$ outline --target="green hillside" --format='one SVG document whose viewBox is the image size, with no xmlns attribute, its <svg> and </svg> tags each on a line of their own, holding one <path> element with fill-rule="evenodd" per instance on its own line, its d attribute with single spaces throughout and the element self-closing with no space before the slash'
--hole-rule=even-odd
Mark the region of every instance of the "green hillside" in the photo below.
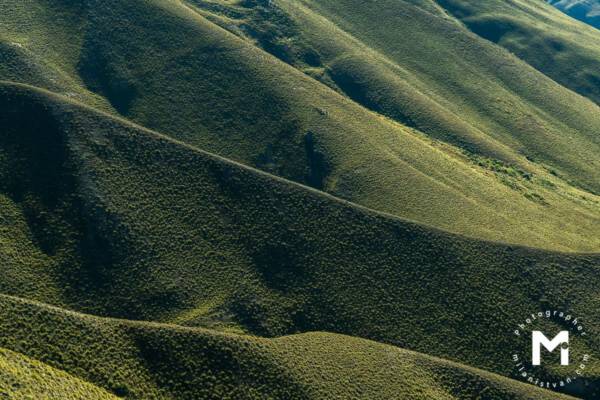
<svg viewBox="0 0 600 400">
<path fill-rule="evenodd" d="M 42 358 L 48 365 L 56 365 L 106 388 L 118 395 L 131 399 L 378 399 L 400 398 L 417 400 L 471 398 L 482 395 L 487 399 L 528 399 L 543 400 L 572 398 L 537 388 L 473 368 L 366 340 L 322 333 L 303 334 L 275 339 L 265 339 L 219 333 L 203 329 L 194 329 L 165 325 L 110 320 L 73 313 L 18 299 L 1 296 L 0 322 L 3 332 L 0 342 L 5 346 L 16 348 L 23 353 Z M 49 389 L 42 392 L 48 399 L 107 399 L 116 397 L 89 390 L 89 397 L 77 397 L 74 390 L 83 390 L 76 386 L 64 386 L 66 373 L 57 373 L 45 365 L 43 380 L 29 373 L 24 379 L 50 383 Z M 1 351 L 1 360 L 7 359 L 10 371 L 17 365 L 28 368 L 40 368 L 40 363 L 7 351 Z M 5 364 L 1 364 L 0 380 L 4 378 Z M 92 387 L 87 384 L 80 388 Z"/>
<path fill-rule="evenodd" d="M 415 127 L 429 135 L 460 146 L 474 152 L 503 160 L 526 169 L 530 166 L 523 156 L 537 164 L 549 164 L 567 174 L 572 181 L 595 191 L 597 142 L 598 108 L 556 83 L 507 52 L 474 35 L 432 1 L 379 1 L 375 3 L 359 1 L 308 1 L 294 2 L 282 0 L 271 2 L 254 1 L 250 11 L 240 6 L 224 10 L 210 1 L 193 1 L 209 18 L 234 32 L 241 31 L 266 49 L 334 87 L 364 106 L 404 124 Z M 570 21 L 551 6 L 542 4 L 550 13 Z M 591 180 L 586 183 L 582 180 L 588 167 Z M 568 170 L 579 171 L 570 176 Z M 506 2 L 494 1 L 488 3 L 501 4 Z M 518 10 L 528 18 L 529 13 Z"/>
<path fill-rule="evenodd" d="M 457 21 L 439 17 L 433 4 L 424 9 L 404 2 L 392 2 L 385 7 L 393 11 L 384 25 L 365 5 L 338 1 L 334 11 L 329 3 L 267 2 L 196 2 L 188 8 L 175 1 L 131 1 L 127 2 L 30 0 L 4 3 L 4 47 L 0 78 L 40 86 L 97 108 L 121 115 L 189 144 L 380 211 L 469 236 L 556 250 L 596 251 L 600 245 L 598 184 L 599 146 L 596 127 L 600 125 L 599 107 L 558 85 L 514 57 L 468 32 Z M 278 43 L 297 43 L 300 61 L 278 53 Z M 408 34 L 423 36 L 400 42 L 391 39 Z M 291 64 L 286 64 L 258 48 L 255 42 Z M 478 79 L 462 80 L 465 67 Z M 236 37 L 216 25 L 226 26 L 243 38 Z M 353 22 L 354 16 L 364 21 L 364 26 Z M 439 59 L 448 59 L 440 68 Z"/>
<path fill-rule="evenodd" d="M 0 399 L 415 399 L 556 399 L 600 397 L 600 191 L 600 31 L 568 17 L 543 0 L 5 0 L 0 3 Z M 531 349 L 512 332 L 529 314 L 547 310 L 567 310 L 585 324 L 588 335 L 571 344 L 572 355 L 592 354 L 582 376 L 560 394 L 525 383 L 510 356 Z M 535 370 L 544 379 L 560 379 L 566 368 L 546 363 Z M 564 324 L 545 322 L 545 329 L 564 330 Z"/>
<path fill-rule="evenodd" d="M 55 369 L 37 361 L 5 349 L 0 349 L 0 397 L 17 400 L 34 399 L 94 400 L 115 400 L 118 398 L 108 392 L 63 372 Z"/>
<path fill-rule="evenodd" d="M 507 49 L 559 83 L 600 104 L 600 31 L 568 17 L 540 1 L 519 0 L 497 1 L 439 0 L 438 3 L 442 5 L 453 15 L 459 18 L 475 33 Z M 596 3 L 596 6 L 600 12 L 600 3 Z"/>
<path fill-rule="evenodd" d="M 0 286 L 1 292 L 99 315 L 166 322 L 272 337 L 307 331 L 327 331 L 367 338 L 447 358 L 510 376 L 513 369 L 505 349 L 516 346 L 509 333 L 525 311 L 566 307 L 586 320 L 592 332 L 598 332 L 599 256 L 548 252 L 469 239 L 374 212 L 310 189 L 214 156 L 139 127 L 29 87 L 3 84 L 0 124 L 6 128 L 2 137 L 2 195 L 4 213 L 1 240 L 4 272 Z M 589 380 L 597 380 L 597 362 L 588 368 Z M 587 345 L 597 349 L 599 336 L 591 336 Z M 493 348 L 481 348 L 481 342 L 493 340 Z"/>
</svg>

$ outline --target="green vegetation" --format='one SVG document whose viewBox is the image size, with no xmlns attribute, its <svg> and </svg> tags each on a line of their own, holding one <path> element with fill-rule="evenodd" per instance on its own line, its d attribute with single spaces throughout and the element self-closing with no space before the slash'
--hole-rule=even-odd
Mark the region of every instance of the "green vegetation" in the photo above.
<svg viewBox="0 0 600 400">
<path fill-rule="evenodd" d="M 508 333 L 526 310 L 563 307 L 585 317 L 591 331 L 596 333 L 600 260 L 597 256 L 556 253 L 468 239 L 370 211 L 319 192 L 214 156 L 126 122 L 29 87 L 4 84 L 1 88 L 0 122 L 5 129 L 2 139 L 2 187 L 4 209 L 13 210 L 2 220 L 3 273 L 2 292 L 89 313 L 122 318 L 181 324 L 271 337 L 310 331 L 329 331 L 367 338 L 473 365 L 510 377 L 513 372 L 505 350 L 515 346 Z M 590 380 L 595 381 L 598 367 L 595 360 L 588 370 Z M 596 349 L 599 335 L 592 335 L 587 345 Z M 0 343 L 11 350 L 22 352 L 21 348 Z M 111 385 L 86 378 L 107 389 Z M 29 356 L 43 360 L 42 354 L 25 353 Z"/>
<path fill-rule="evenodd" d="M 363 0 L 4 0 L 0 5 L 0 398 L 257 399 L 558 399 L 567 397 L 518 382 L 510 354 L 526 346 L 510 332 L 529 313 L 549 309 L 567 309 L 585 322 L 589 335 L 576 350 L 594 353 L 600 346 L 600 113 L 597 97 L 600 32 L 568 18 L 543 1 Z M 580 383 L 567 388 L 570 395 L 590 399 L 600 397 L 600 361 L 593 356 Z M 543 366 L 540 375 L 560 377 L 560 369 Z"/>
<path fill-rule="evenodd" d="M 116 400 L 117 398 L 106 391 L 44 364 L 8 350 L 0 349 L 0 398 L 20 400 L 34 399 L 93 400 Z"/>
<path fill-rule="evenodd" d="M 563 85 L 600 104 L 600 31 L 563 15 L 558 11 L 539 1 L 521 0 L 497 1 L 436 0 L 451 13 L 460 19 L 474 32 L 484 38 L 501 45 L 556 81 Z M 594 5 L 600 12 L 600 2 Z M 573 12 L 579 7 L 572 7 Z"/>
<path fill-rule="evenodd" d="M 266 339 L 220 333 L 203 329 L 193 329 L 174 326 L 103 319 L 69 312 L 14 298 L 0 296 L 0 324 L 3 334 L 0 340 L 1 344 L 45 360 L 45 365 L 8 351 L 0 350 L 0 383 L 5 379 L 6 369 L 24 381 L 39 385 L 50 382 L 35 398 L 64 399 L 105 399 L 116 398 L 77 379 L 46 366 L 55 365 L 105 387 L 120 397 L 135 399 L 371 399 L 403 398 L 416 400 L 470 398 L 485 395 L 487 399 L 566 400 L 570 398 L 473 368 L 366 340 L 325 333 L 312 333 L 274 339 Z M 30 371 L 15 371 L 15 365 Z M 77 397 L 77 391 L 90 397 Z M 35 373 L 46 374 L 40 378 Z"/>
<path fill-rule="evenodd" d="M 469 32 L 436 5 L 427 1 L 379 3 L 387 11 L 382 22 L 376 8 L 352 1 L 333 2 L 195 1 L 186 6 L 174 1 L 97 2 L 31 0 L 4 2 L 2 38 L 8 47 L 17 42 L 20 50 L 3 53 L 8 69 L 0 78 L 32 84 L 127 118 L 186 143 L 377 210 L 473 237 L 565 251 L 597 251 L 600 247 L 598 194 L 599 146 L 596 126 L 600 126 L 600 108 L 558 85 L 513 56 Z M 514 190 L 500 177 L 462 157 L 462 150 L 498 161 L 536 176 L 525 190 Z M 46 62 L 28 75 L 19 73 L 21 64 L 37 66 L 36 59 Z M 543 204 L 523 195 L 532 192 L 546 199 Z M 256 47 L 266 48 L 289 65 Z M 556 189 L 538 183 L 552 181 Z M 230 29 L 238 38 L 217 25 Z"/>
</svg>

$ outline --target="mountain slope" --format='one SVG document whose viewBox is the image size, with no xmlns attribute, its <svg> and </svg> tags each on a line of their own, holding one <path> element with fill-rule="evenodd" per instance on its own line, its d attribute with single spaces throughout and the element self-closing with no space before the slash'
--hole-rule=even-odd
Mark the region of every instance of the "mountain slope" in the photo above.
<svg viewBox="0 0 600 400">
<path fill-rule="evenodd" d="M 42 399 L 87 400 L 116 400 L 117 398 L 108 392 L 70 375 L 24 356 L 5 349 L 0 349 L 0 397 L 18 400 L 23 399 Z"/>
<path fill-rule="evenodd" d="M 187 143 L 381 211 L 470 236 L 559 250 L 592 251 L 599 249 L 599 197 L 577 186 L 596 192 L 599 145 L 595 128 L 600 125 L 599 108 L 562 88 L 519 61 L 468 32 L 454 20 L 426 33 L 451 48 L 458 46 L 444 39 L 450 31 L 472 47 L 463 63 L 490 84 L 487 91 L 468 81 L 460 91 L 450 88 L 447 77 L 438 75 L 442 69 L 421 72 L 397 57 L 377 44 L 391 41 L 353 32 L 375 50 L 358 44 L 345 32 L 330 23 L 318 24 L 324 17 L 292 2 L 277 2 L 277 9 L 267 8 L 269 18 L 280 9 L 308 29 L 302 34 L 311 42 L 304 57 L 315 71 L 325 70 L 337 92 L 257 48 L 247 37 L 242 41 L 202 16 L 202 9 L 186 7 L 175 1 L 87 2 L 28 0 L 34 14 L 21 1 L 4 5 L 5 26 L 4 79 L 36 84 L 103 110 L 124 116 Z M 391 26 L 406 24 L 406 31 L 419 31 L 434 15 L 406 2 L 391 3 L 392 10 L 411 13 L 409 19 L 392 13 Z M 374 78 L 365 82 L 366 97 L 377 97 L 366 102 L 335 84 L 350 79 L 350 88 L 371 72 Z M 265 7 L 260 1 L 222 7 L 225 14 L 258 12 Z M 495 77 L 497 70 L 479 65 L 482 56 L 508 66 L 501 79 Z M 522 88 L 514 71 L 540 86 Z M 418 61 L 424 50 L 408 47 L 405 52 Z M 349 2 L 340 4 L 339 11 L 366 8 Z M 380 115 L 385 115 L 424 131 L 417 131 Z M 321 37 L 334 37 L 331 45 L 317 41 Z M 30 66 L 30 74 L 21 74 L 24 65 Z M 395 29 L 380 32 L 391 36 Z M 505 104 L 497 108 L 499 97 Z"/>
<path fill-rule="evenodd" d="M 511 354 L 531 350 L 512 330 L 532 312 L 566 309 L 585 324 L 587 335 L 571 345 L 572 354 L 593 354 L 581 378 L 565 392 L 589 400 L 600 397 L 600 361 L 593 357 L 600 346 L 600 107 L 593 101 L 596 31 L 564 16 L 540 0 L 491 1 L 481 5 L 451 0 L 218 0 L 4 0 L 0 10 L 0 397 L 172 399 L 361 399 L 556 399 L 568 397 L 523 384 Z M 535 371 L 545 380 L 562 378 L 564 368 L 546 363 Z M 589 74 L 560 83 L 559 76 L 578 61 Z M 517 21 L 495 42 L 485 35 L 506 18 Z M 554 70 L 531 60 L 559 58 Z M 513 41 L 525 50 L 517 57 L 509 52 Z M 535 33 L 550 50 L 537 52 Z M 565 324 L 546 322 L 548 329 L 563 330 Z"/>
<path fill-rule="evenodd" d="M 485 393 L 487 399 L 566 399 L 570 398 L 469 367 L 365 340 L 330 334 L 316 333 L 297 335 L 272 340 L 219 333 L 202 329 L 190 329 L 174 326 L 103 319 L 70 312 L 0 295 L 0 325 L 3 331 L 1 345 L 17 348 L 22 352 L 43 358 L 46 363 L 58 366 L 88 379 L 120 396 L 132 399 L 336 399 L 372 399 L 401 398 L 418 400 L 432 399 L 465 399 Z M 44 395 L 54 399 L 79 398 L 68 392 L 55 396 L 52 392 L 44 391 Z M 25 358 L 3 350 L 0 354 L 21 360 Z M 98 397 L 92 391 L 86 399 L 117 398 L 112 396 Z M 52 380 L 53 385 L 61 384 L 61 380 Z M 28 361 L 37 367 L 41 363 Z"/>
<path fill-rule="evenodd" d="M 440 4 L 466 24 L 471 30 L 482 37 L 502 46 L 561 84 L 600 104 L 600 31 L 563 15 L 552 7 L 540 1 L 521 0 L 473 2 L 460 0 L 438 0 Z"/>
<path fill-rule="evenodd" d="M 1 292 L 99 315 L 167 322 L 272 336 L 311 331 L 329 331 L 368 338 L 458 361 L 510 376 L 513 368 L 506 350 L 523 344 L 512 343 L 511 327 L 522 319 L 521 311 L 564 307 L 583 317 L 595 333 L 600 325 L 597 315 L 600 259 L 597 254 L 563 254 L 470 239 L 373 212 L 303 186 L 237 164 L 45 92 L 25 86 L 3 84 L 1 122 L 3 127 L 1 192 L 5 210 L 0 231 L 3 275 L 0 284 Z M 590 383 L 596 381 L 598 366 L 593 362 L 588 369 Z M 591 349 L 598 346 L 596 334 L 586 343 Z M 482 348 L 480 342 L 493 340 L 493 348 Z"/>
</svg>

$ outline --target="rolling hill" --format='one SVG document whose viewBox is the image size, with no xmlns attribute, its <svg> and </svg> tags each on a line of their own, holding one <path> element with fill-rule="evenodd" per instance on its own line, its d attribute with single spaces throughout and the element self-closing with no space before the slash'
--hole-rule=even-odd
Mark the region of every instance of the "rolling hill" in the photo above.
<svg viewBox="0 0 600 400">
<path fill-rule="evenodd" d="M 4 398 L 17 399 L 30 399 L 37 398 L 75 400 L 115 400 L 117 397 L 82 380 L 17 353 L 0 348 L 0 393 Z"/>
<path fill-rule="evenodd" d="M 584 321 L 589 333 L 576 350 L 594 354 L 600 347 L 600 125 L 599 86 L 600 32 L 562 14 L 544 1 L 358 0 L 5 0 L 0 7 L 0 397 L 64 399 L 566 399 L 570 397 L 520 382 L 510 354 L 527 350 L 511 331 L 529 313 L 550 309 L 568 310 Z M 591 400 L 600 396 L 600 362 L 593 356 L 580 381 L 565 390 L 568 395 Z M 561 367 L 543 366 L 537 371 L 548 379 L 561 376 Z"/>
<path fill-rule="evenodd" d="M 5 5 L 5 72 L 0 78 L 39 86 L 113 114 L 119 114 L 186 143 L 377 210 L 469 236 L 557 250 L 595 251 L 599 248 L 598 145 L 599 107 L 562 87 L 513 56 L 469 32 L 456 21 L 440 17 L 422 6 L 391 1 L 388 25 L 375 23 L 369 7 L 350 2 L 336 2 L 335 15 L 325 9 L 331 3 L 265 2 L 197 2 L 188 6 L 174 1 L 89 2 L 32 0 Z M 237 32 L 272 29 L 276 40 L 302 44 L 304 70 L 296 62 L 285 63 L 255 45 L 253 37 L 240 37 L 223 30 L 218 24 Z M 407 33 L 423 35 L 401 42 L 391 41 L 400 25 Z M 308 27 L 287 38 L 277 25 Z M 352 16 L 368 17 L 362 26 L 353 22 Z M 474 79 L 462 79 L 465 68 Z M 437 59 L 447 59 L 442 69 Z"/>
<path fill-rule="evenodd" d="M 0 383 L 5 379 L 5 370 L 18 377 L 8 382 L 32 382 L 39 387 L 42 381 L 50 385 L 37 392 L 22 384 L 13 398 L 20 399 L 31 393 L 58 399 L 114 399 L 118 398 L 145 399 L 365 399 L 405 398 L 413 400 L 471 398 L 483 395 L 487 399 L 567 400 L 572 398 L 501 377 L 484 371 L 428 356 L 365 340 L 324 333 L 303 334 L 275 339 L 264 339 L 175 326 L 104 319 L 74 313 L 19 299 L 1 296 L 0 325 L 4 332 L 0 342 L 43 359 L 46 365 L 10 351 L 0 350 Z M 118 396 L 111 396 L 81 380 L 86 379 L 106 387 Z M 42 380 L 28 371 L 24 373 L 15 367 L 32 367 L 44 374 Z M 56 365 L 81 377 L 74 378 L 47 365 Z"/>
<path fill-rule="evenodd" d="M 38 89 L 20 85 L 2 84 L 0 122 L 6 129 L 2 137 L 2 195 L 4 213 L 1 238 L 4 272 L 0 287 L 2 292 L 96 315 L 163 322 L 271 337 L 311 331 L 329 331 L 375 340 L 476 366 L 510 377 L 513 367 L 504 349 L 515 345 L 508 334 L 525 309 L 567 308 L 584 317 L 594 333 L 600 325 L 596 318 L 599 256 L 550 252 L 470 239 L 374 212 L 311 189 L 215 156 L 117 118 Z M 589 391 L 596 389 L 596 363 L 588 368 Z M 494 351 L 479 345 L 484 340 L 489 341 L 493 331 Z M 591 336 L 588 347 L 597 348 L 597 336 Z"/>
<path fill-rule="evenodd" d="M 456 0 L 440 0 L 439 2 L 451 13 L 461 20 L 471 30 L 482 37 L 504 47 L 562 85 L 600 104 L 600 42 L 598 30 L 570 18 L 540 2 L 523 0 L 479 2 Z M 581 5 L 594 2 L 581 1 Z M 595 3 L 599 10 L 600 3 Z M 579 6 L 574 6 L 573 10 Z"/>
</svg>

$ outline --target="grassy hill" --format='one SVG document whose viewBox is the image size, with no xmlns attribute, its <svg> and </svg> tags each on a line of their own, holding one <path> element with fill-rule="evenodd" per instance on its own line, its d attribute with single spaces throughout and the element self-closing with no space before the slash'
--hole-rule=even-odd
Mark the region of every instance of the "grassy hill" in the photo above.
<svg viewBox="0 0 600 400">
<path fill-rule="evenodd" d="M 512 377 L 512 364 L 506 349 L 517 346 L 511 339 L 512 326 L 521 320 L 523 311 L 565 307 L 586 319 L 592 333 L 600 330 L 597 315 L 600 259 L 598 255 L 557 253 L 466 238 L 374 212 L 311 189 L 215 156 L 102 113 L 30 87 L 3 84 L 0 122 L 6 129 L 2 137 L 2 200 L 4 212 L 0 232 L 3 259 L 2 292 L 98 315 L 165 322 L 272 337 L 307 331 L 327 331 L 367 338 L 477 366 Z M 587 369 L 590 382 L 597 380 L 597 363 Z M 598 335 L 593 335 L 586 345 L 596 349 Z M 481 348 L 482 341 L 493 342 L 492 348 Z"/>
<path fill-rule="evenodd" d="M 559 83 L 600 104 L 600 31 L 566 16 L 544 2 L 524 0 L 474 2 L 459 0 L 439 0 L 439 4 L 466 24 L 467 27 L 480 36 L 504 47 Z M 595 2 L 595 6 L 600 12 L 600 3 Z M 572 11 L 580 7 L 572 5 Z M 582 1 L 581 3 L 589 3 L 590 8 L 592 2 Z"/>
<path fill-rule="evenodd" d="M 556 399 L 568 397 L 520 383 L 510 355 L 527 349 L 511 332 L 529 313 L 550 309 L 570 311 L 585 323 L 589 336 L 573 350 L 594 354 L 600 347 L 600 129 L 597 93 L 598 33 L 540 1 L 324 0 L 5 0 L 0 5 L 0 398 L 247 399 L 474 399 Z M 593 356 L 581 380 L 567 389 L 570 394 L 587 400 L 600 397 L 600 362 Z M 561 367 L 542 366 L 539 373 L 548 378 L 561 376 Z"/>
<path fill-rule="evenodd" d="M 592 164 L 572 166 L 579 171 L 572 181 L 582 183 L 582 170 L 595 166 L 595 151 L 588 153 L 589 140 L 597 145 L 595 130 L 598 107 L 575 95 L 501 49 L 474 35 L 435 3 L 430 1 L 385 1 L 374 4 L 356 1 L 251 2 L 224 10 L 210 1 L 194 1 L 198 8 L 213 21 L 256 42 L 267 50 L 333 87 L 364 106 L 439 139 L 455 144 L 474 152 L 528 168 L 523 155 L 538 163 L 566 167 L 565 163 L 582 161 L 576 154 L 566 155 L 575 149 Z M 571 21 L 546 4 L 545 9 L 559 18 Z M 531 14 L 518 8 L 515 13 L 526 18 Z M 581 38 L 596 45 L 591 36 Z M 498 7 L 505 2 L 493 1 Z M 575 143 L 582 139 L 582 147 Z M 562 161 L 555 159 L 561 153 Z"/>
<path fill-rule="evenodd" d="M 54 399 L 77 400 L 114 400 L 118 398 L 108 392 L 79 379 L 42 363 L 6 349 L 0 349 L 0 397 L 17 400 L 34 399 Z"/>
<path fill-rule="evenodd" d="M 599 249 L 598 146 L 599 107 L 558 85 L 513 56 L 469 32 L 432 2 L 393 2 L 381 5 L 390 11 L 384 24 L 364 5 L 351 2 L 255 2 L 213 2 L 137 1 L 124 2 L 28 0 L 4 4 L 0 78 L 36 85 L 116 115 L 121 115 L 186 143 L 377 210 L 469 236 L 557 250 L 592 251 Z M 422 35 L 399 43 L 394 36 Z M 463 79 L 465 69 L 478 79 Z M 362 26 L 351 18 L 365 19 Z M 218 26 L 229 28 L 236 36 Z"/>
<path fill-rule="evenodd" d="M 49 385 L 39 393 L 51 399 L 114 399 L 118 398 L 143 399 L 376 399 L 400 398 L 416 400 L 470 398 L 483 395 L 487 399 L 530 399 L 543 400 L 571 398 L 501 377 L 484 371 L 428 356 L 365 340 L 332 334 L 314 333 L 271 339 L 225 334 L 203 329 L 192 329 L 174 326 L 103 319 L 74 313 L 19 299 L 1 296 L 0 325 L 3 331 L 0 343 L 44 360 L 46 365 L 9 351 L 0 351 L 0 381 L 5 378 L 5 370 L 37 385 L 43 382 Z M 99 388 L 92 392 L 90 384 L 82 384 L 80 379 L 86 379 L 120 396 L 110 396 Z M 67 382 L 65 372 L 57 372 L 47 365 L 54 365 L 79 376 Z M 27 374 L 14 372 L 15 365 L 27 370 Z M 42 368 L 44 375 L 41 379 L 32 373 Z M 76 397 L 87 388 L 87 397 Z M 77 381 L 80 386 L 66 386 Z"/>
</svg>

